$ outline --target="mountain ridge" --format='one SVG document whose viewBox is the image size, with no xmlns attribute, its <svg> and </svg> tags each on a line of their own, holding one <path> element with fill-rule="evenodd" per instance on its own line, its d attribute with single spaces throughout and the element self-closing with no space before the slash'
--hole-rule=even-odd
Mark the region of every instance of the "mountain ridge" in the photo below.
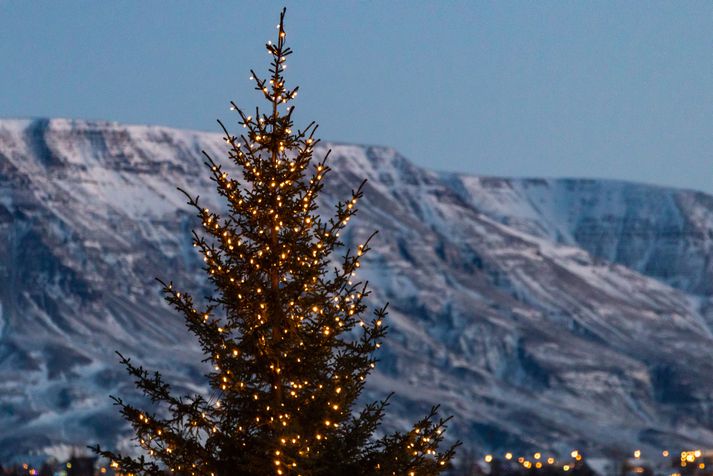
<svg viewBox="0 0 713 476">
<path fill-rule="evenodd" d="M 391 301 L 391 331 L 368 389 L 376 398 L 396 389 L 391 427 L 417 416 L 431 403 L 442 403 L 446 413 L 456 414 L 451 433 L 479 448 L 495 450 L 539 448 L 564 453 L 575 447 L 606 454 L 622 448 L 713 444 L 713 385 L 705 380 L 712 370 L 713 197 L 702 192 L 617 181 L 586 179 L 510 179 L 431 171 L 418 167 L 389 147 L 333 144 L 332 172 L 324 193 L 323 206 L 345 195 L 365 177 L 369 179 L 360 214 L 343 238 L 351 246 L 375 228 L 381 231 L 361 275 L 374 284 L 373 305 Z M 0 427 L 14 430 L 0 433 L 0 456 L 98 440 L 110 444 L 121 425 L 107 394 L 134 395 L 112 353 L 115 348 L 162 372 L 184 389 L 195 389 L 201 373 L 196 348 L 176 317 L 162 305 L 153 278 L 156 270 L 172 270 L 168 278 L 189 289 L 203 290 L 188 232 L 197 224 L 175 186 L 203 196 L 212 207 L 217 201 L 201 159 L 201 148 L 221 160 L 225 151 L 220 134 L 170 128 L 65 119 L 0 120 L 0 235 L 6 245 L 0 251 L 0 373 L 7 378 L 0 386 Z M 172 366 L 160 357 L 168 354 L 176 357 Z"/>
<path fill-rule="evenodd" d="M 690 192 L 713 196 L 710 192 L 688 187 L 641 181 L 632 179 L 590 176 L 533 176 L 529 175 L 521 176 L 483 175 L 474 172 L 446 170 L 419 165 L 403 157 L 416 167 L 439 174 L 477 177 L 485 180 L 490 179 L 501 179 L 520 181 L 560 181 L 583 182 L 591 181 L 596 182 L 617 183 L 686 192 Z M 58 121 L 81 124 L 87 126 L 98 127 L 130 127 L 163 129 L 177 133 L 184 133 L 214 135 L 220 138 L 224 134 L 215 128 L 209 129 L 199 129 L 161 124 L 149 124 L 102 119 L 77 118 L 56 116 L 50 116 L 4 117 L 0 116 L 0 122 L 7 123 L 20 123 L 24 122 L 31 123 L 37 121 Z M 397 148 L 386 144 L 368 143 L 334 140 L 327 140 L 322 143 L 338 146 L 351 146 L 390 149 L 397 152 Z"/>
</svg>

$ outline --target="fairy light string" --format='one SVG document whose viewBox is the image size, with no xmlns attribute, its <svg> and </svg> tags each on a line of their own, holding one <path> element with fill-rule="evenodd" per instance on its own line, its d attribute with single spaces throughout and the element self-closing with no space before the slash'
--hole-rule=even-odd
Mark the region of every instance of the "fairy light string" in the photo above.
<svg viewBox="0 0 713 476">
<path fill-rule="evenodd" d="M 137 387 L 163 411 L 150 413 L 117 398 L 122 414 L 130 422 L 144 454 L 138 458 L 96 449 L 125 473 L 158 474 L 166 467 L 177 474 L 206 475 L 260 474 L 295 475 L 325 474 L 325 468 L 333 468 L 331 474 L 436 475 L 446 468 L 454 453 L 454 445 L 439 451 L 448 419 L 438 419 L 436 407 L 409 431 L 374 437 L 390 398 L 368 405 L 360 410 L 352 408 L 377 362 L 373 355 L 386 333 L 386 306 L 373 310 L 373 317 L 365 317 L 370 289 L 355 276 L 374 235 L 344 254 L 336 269 L 332 267 L 334 251 L 344 246 L 339 236 L 356 212 L 364 191 L 365 181 L 335 206 L 334 213 L 325 220 L 319 213 L 317 201 L 329 173 L 328 156 L 314 162 L 316 123 L 299 130 L 293 125 L 294 101 L 299 88 L 288 88 L 283 74 L 292 51 L 286 44 L 283 9 L 277 29 L 277 41 L 265 44 L 272 61 L 266 79 L 251 71 L 256 90 L 269 103 L 265 113 L 258 108 L 251 115 L 230 102 L 243 133 L 234 136 L 220 120 L 231 166 L 228 170 L 204 151 L 205 161 L 218 192 L 227 204 L 225 215 L 203 206 L 196 197 L 184 191 L 201 222 L 201 231 L 193 233 L 193 245 L 203 258 L 204 268 L 216 292 L 202 309 L 190 295 L 162 281 L 165 299 L 184 317 L 189 330 L 196 336 L 210 366 L 207 376 L 211 394 L 177 397 L 159 373 L 150 373 L 122 356 L 122 362 L 135 379 Z"/>
</svg>

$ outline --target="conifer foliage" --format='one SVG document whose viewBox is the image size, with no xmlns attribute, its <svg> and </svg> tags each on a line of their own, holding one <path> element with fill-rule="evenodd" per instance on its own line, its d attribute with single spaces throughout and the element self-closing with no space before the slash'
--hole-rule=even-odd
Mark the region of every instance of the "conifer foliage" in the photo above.
<svg viewBox="0 0 713 476">
<path fill-rule="evenodd" d="M 455 447 L 439 450 L 447 420 L 437 418 L 437 407 L 408 431 L 376 436 L 390 398 L 355 409 L 356 402 L 375 363 L 373 355 L 385 334 L 386 307 L 378 308 L 369 318 L 364 300 L 369 294 L 366 283 L 357 281 L 356 273 L 370 240 L 345 253 L 334 268 L 333 253 L 342 246 L 339 232 L 347 225 L 362 194 L 363 182 L 326 220 L 319 216 L 316 201 L 329 171 L 326 157 L 317 163 L 312 161 L 316 126 L 313 122 L 303 129 L 293 129 L 291 102 L 298 91 L 287 87 L 283 75 L 291 49 L 285 45 L 284 9 L 279 20 L 277 42 L 265 45 L 272 59 L 268 78 L 262 79 L 252 71 L 257 90 L 268 103 L 268 111 L 248 115 L 231 102 L 245 131 L 239 136 L 231 135 L 223 125 L 229 158 L 240 172 L 229 175 L 220 164 L 204 153 L 219 194 L 228 202 L 224 216 L 199 205 L 198 199 L 187 194 L 202 223 L 202 233 L 194 233 L 194 245 L 201 254 L 215 293 L 201 310 L 189 294 L 175 288 L 171 282 L 163 283 L 165 298 L 185 319 L 188 329 L 196 336 L 211 367 L 207 377 L 210 395 L 177 395 L 159 373 L 151 373 L 122 356 L 121 361 L 152 405 L 150 412 L 112 396 L 133 429 L 143 454 L 135 458 L 94 447 L 96 452 L 111 459 L 113 467 L 125 473 L 207 475 L 437 475 L 449 466 Z"/>
</svg>

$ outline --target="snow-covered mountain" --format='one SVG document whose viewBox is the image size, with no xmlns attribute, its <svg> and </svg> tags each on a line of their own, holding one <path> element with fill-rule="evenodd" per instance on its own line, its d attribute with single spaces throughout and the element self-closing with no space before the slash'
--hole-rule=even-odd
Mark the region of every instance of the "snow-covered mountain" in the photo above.
<svg viewBox="0 0 713 476">
<path fill-rule="evenodd" d="M 360 275 L 374 284 L 373 303 L 391 302 L 391 331 L 368 389 L 374 397 L 397 391 L 387 424 L 397 426 L 420 415 L 434 402 L 456 416 L 450 433 L 477 449 L 497 450 L 535 448 L 563 451 L 575 447 L 597 452 L 643 448 L 713 446 L 713 197 L 702 193 L 615 181 L 490 178 L 422 170 L 389 148 L 333 144 L 333 171 L 324 195 L 325 205 L 345 196 L 365 177 L 369 180 L 360 213 L 345 239 L 352 244 L 374 229 L 381 230 Z M 123 424 L 107 395 L 133 395 L 134 389 L 114 355 L 116 349 L 192 390 L 203 383 L 197 351 L 180 318 L 163 305 L 154 276 L 171 279 L 183 288 L 201 290 L 201 264 L 190 243 L 190 231 L 197 224 L 176 185 L 217 203 L 200 154 L 201 148 L 220 159 L 226 150 L 219 134 L 101 122 L 42 120 L 0 120 L 0 458 L 36 450 L 58 451 L 64 444 L 113 443 Z"/>
</svg>

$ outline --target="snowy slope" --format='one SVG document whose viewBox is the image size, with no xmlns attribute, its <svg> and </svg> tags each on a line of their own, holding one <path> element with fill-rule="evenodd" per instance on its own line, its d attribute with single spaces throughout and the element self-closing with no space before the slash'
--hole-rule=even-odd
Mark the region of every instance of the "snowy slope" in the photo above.
<svg viewBox="0 0 713 476">
<path fill-rule="evenodd" d="M 365 177 L 370 179 L 358 218 L 345 237 L 350 243 L 379 228 L 378 240 L 360 275 L 374 284 L 374 303 L 390 301 L 392 330 L 368 389 L 374 397 L 397 391 L 389 424 L 395 427 L 420 415 L 431 403 L 442 403 L 446 413 L 456 414 L 452 433 L 475 447 L 495 450 L 537 447 L 563 451 L 574 446 L 604 453 L 615 448 L 713 446 L 713 300 L 713 197 L 696 192 L 611 181 L 488 178 L 428 171 L 415 166 L 389 148 L 332 144 L 334 170 L 325 193 L 325 206 L 344 196 Z M 196 224 L 176 185 L 212 201 L 216 200 L 199 150 L 222 158 L 225 147 L 218 134 L 99 122 L 44 120 L 0 120 L 0 355 L 0 457 L 59 445 L 114 441 L 122 424 L 107 394 L 132 395 L 132 387 L 112 353 L 118 349 L 190 389 L 202 383 L 196 349 L 178 317 L 162 306 L 154 276 L 166 277 L 200 295 L 199 262 L 190 244 L 190 231 Z"/>
</svg>

